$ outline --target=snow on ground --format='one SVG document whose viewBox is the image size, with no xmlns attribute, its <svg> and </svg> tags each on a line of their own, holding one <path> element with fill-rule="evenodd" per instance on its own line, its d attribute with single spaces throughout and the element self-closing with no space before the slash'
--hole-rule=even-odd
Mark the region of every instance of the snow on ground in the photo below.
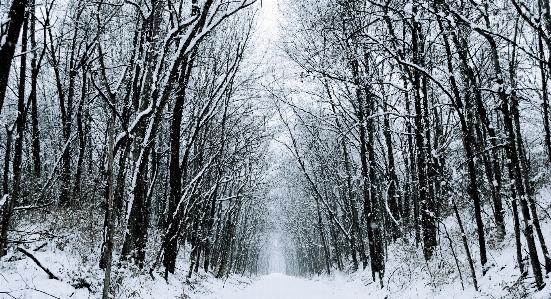
<svg viewBox="0 0 551 299">
<path fill-rule="evenodd" d="M 379 299 L 415 299 L 432 298 L 437 299 L 476 298 L 510 298 L 514 299 L 527 298 L 551 298 L 551 290 L 549 286 L 531 297 L 517 292 L 512 288 L 498 289 L 492 294 L 482 291 L 477 293 L 472 287 L 465 290 L 460 288 L 448 287 L 440 289 L 433 289 L 420 281 L 416 281 L 392 292 L 386 288 L 380 289 L 378 283 L 374 283 L 368 278 L 367 271 L 356 275 L 345 275 L 339 274 L 311 279 L 297 278 L 275 273 L 262 277 L 243 289 L 230 288 L 226 289 L 218 289 L 215 293 L 191 298 L 210 299 L 358 299 L 362 298 Z M 551 283 L 548 278 L 547 283 Z"/>
<path fill-rule="evenodd" d="M 411 236 L 399 240 L 388 245 L 386 269 L 382 290 L 379 282 L 373 282 L 369 268 L 354 273 L 344 268 L 345 274 L 339 272 L 305 279 L 276 274 L 253 278 L 235 275 L 225 279 L 216 279 L 212 273 L 196 272 L 191 279 L 187 279 L 189 248 L 184 248 L 177 265 L 177 271 L 165 282 L 159 269 L 150 274 L 148 267 L 140 269 L 130 264 L 115 265 L 113 277 L 114 298 L 175 299 L 335 299 L 369 298 L 374 299 L 476 298 L 501 299 L 551 299 L 551 280 L 548 275 L 545 279 L 547 285 L 542 291 L 536 291 L 532 285 L 534 280 L 531 273 L 524 279 L 520 278 L 520 272 L 515 260 L 515 247 L 512 221 L 507 222 L 507 237 L 501 243 L 491 239 L 492 225 L 488 214 L 484 225 L 488 230 L 488 256 L 490 267 L 484 277 L 480 266 L 475 228 L 471 208 L 466 205 L 461 212 L 476 269 L 479 291 L 475 291 L 473 285 L 457 225 L 454 217 L 445 217 L 439 229 L 446 231 L 452 240 L 452 245 L 444 232 L 440 236 L 440 244 L 432 261 L 424 261 L 421 246 L 416 246 Z M 60 298 L 100 298 L 104 272 L 98 268 L 102 216 L 91 217 L 85 211 L 80 215 L 74 211 L 69 218 L 63 210 L 42 215 L 37 212 L 18 222 L 17 229 L 25 233 L 14 239 L 20 242 L 19 246 L 30 252 L 60 280 L 52 279 L 29 258 L 12 248 L 7 256 L 0 259 L 0 299 L 17 298 L 25 299 Z M 541 225 L 549 247 L 551 232 L 551 191 L 542 188 L 538 197 L 541 207 Z M 151 252 L 147 255 L 154 259 L 158 244 L 152 241 Z M 524 248 L 523 254 L 527 259 L 528 253 Z M 524 261 L 529 267 L 529 259 Z M 461 275 L 457 269 L 459 263 Z M 453 253 L 458 257 L 456 262 Z"/>
<path fill-rule="evenodd" d="M 23 299 L 28 298 L 38 299 L 47 298 L 75 298 L 80 299 L 89 298 L 89 292 L 86 288 L 76 289 L 69 284 L 69 279 L 67 278 L 63 281 L 52 279 L 31 260 L 20 253 L 15 253 L 3 259 L 1 263 L 0 290 L 0 298 L 19 298 Z M 52 257 L 52 253 L 32 252 L 35 257 L 40 260 L 41 264 L 52 271 L 56 276 L 60 276 L 59 264 L 51 264 Z"/>
<path fill-rule="evenodd" d="M 263 277 L 253 283 L 249 286 L 242 290 L 221 290 L 214 294 L 204 298 L 205 299 L 275 299 L 341 299 L 364 298 L 364 294 L 361 294 L 361 290 L 355 289 L 344 290 L 334 281 L 310 280 L 292 277 L 279 273 L 274 273 Z"/>
<path fill-rule="evenodd" d="M 91 287 L 78 285 L 78 278 L 73 277 L 68 271 L 64 270 L 65 266 L 70 264 L 66 256 L 59 252 L 55 255 L 50 252 L 31 252 L 35 257 L 40 260 L 41 264 L 51 270 L 54 275 L 58 276 L 61 280 L 52 279 L 31 260 L 18 253 L 14 253 L 11 257 L 3 261 L 0 266 L 0 299 L 16 298 L 25 299 L 67 298 L 86 299 L 92 299 L 101 298 L 102 271 L 98 269 L 93 273 L 88 269 L 73 269 L 82 271 L 80 277 L 82 281 L 93 282 Z M 216 279 L 212 274 L 198 273 L 188 281 L 185 270 L 170 276 L 168 283 L 157 273 L 153 272 L 154 280 L 148 273 L 139 271 L 135 269 L 115 269 L 114 278 L 116 298 L 165 299 L 187 299 L 204 298 L 217 294 L 220 290 L 233 292 L 251 284 L 252 279 L 235 275 L 227 279 Z"/>
<path fill-rule="evenodd" d="M 484 277 L 478 277 L 481 291 L 476 292 L 467 278 L 468 273 L 463 273 L 465 289 L 463 291 L 458 276 L 453 273 L 445 274 L 432 268 L 432 276 L 412 261 L 419 259 L 412 253 L 411 263 L 396 258 L 387 263 L 387 274 L 384 280 L 384 288 L 380 288 L 379 282 L 373 282 L 369 269 L 350 274 L 336 273 L 313 277 L 309 279 L 292 277 L 277 273 L 255 278 L 250 278 L 234 275 L 226 279 L 215 279 L 211 273 L 197 273 L 188 281 L 185 270 L 170 276 L 168 283 L 158 273 L 154 272 L 154 280 L 146 273 L 133 269 L 119 270 L 114 277 L 118 281 L 116 298 L 141 298 L 162 299 L 166 298 L 191 299 L 345 299 L 368 298 L 372 299 L 449 298 L 522 298 L 551 299 L 551 279 L 546 278 L 547 286 L 544 290 L 531 294 L 526 293 L 525 285 L 533 279 L 529 278 L 523 284 L 519 279 L 518 270 L 511 260 L 514 255 L 514 248 L 506 245 L 504 250 L 492 252 L 494 265 Z M 75 267 L 76 259 L 52 248 L 46 248 L 33 254 L 56 275 L 60 277 L 62 281 L 50 279 L 33 261 L 19 253 L 14 253 L 2 260 L 0 267 L 0 298 L 78 298 L 100 298 L 101 271 Z M 81 279 L 94 282 L 91 288 L 95 291 L 91 294 L 86 287 L 77 289 L 73 285 Z M 179 269 L 183 269 L 185 261 L 181 260 Z M 410 272 L 410 276 L 404 276 L 406 270 Z"/>
</svg>

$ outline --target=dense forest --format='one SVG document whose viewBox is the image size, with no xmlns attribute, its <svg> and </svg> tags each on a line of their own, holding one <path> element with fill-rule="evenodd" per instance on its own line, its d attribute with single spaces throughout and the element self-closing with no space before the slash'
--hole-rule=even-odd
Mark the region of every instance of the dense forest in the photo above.
<svg viewBox="0 0 551 299">
<path fill-rule="evenodd" d="M 461 286 L 479 290 L 479 279 L 500 270 L 494 256 L 506 248 L 514 248 L 508 258 L 520 283 L 514 286 L 524 295 L 544 289 L 551 268 L 550 237 L 551 118 L 548 82 L 551 78 L 551 9 L 549 0 L 458 1 L 436 0 L 278 0 L 277 40 L 267 40 L 260 24 L 268 13 L 260 13 L 268 0 L 16 0 L 0 2 L 0 147 L 1 189 L 0 255 L 5 263 L 28 257 L 40 266 L 39 252 L 46 250 L 78 258 L 59 275 L 48 275 L 99 296 L 131 297 L 122 291 L 123 281 L 132 275 L 170 282 L 172 277 L 183 277 L 188 282 L 206 272 L 221 280 L 235 274 L 254 276 L 271 272 L 275 253 L 283 261 L 286 274 L 303 277 L 366 271 L 380 289 L 404 283 L 414 268 L 431 276 L 432 286 L 450 283 L 451 273 L 457 273 Z"/>
</svg>

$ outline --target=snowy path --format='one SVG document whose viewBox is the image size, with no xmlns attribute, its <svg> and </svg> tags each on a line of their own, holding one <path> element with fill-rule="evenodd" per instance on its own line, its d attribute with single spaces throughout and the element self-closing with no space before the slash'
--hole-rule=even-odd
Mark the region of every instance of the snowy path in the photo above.
<svg viewBox="0 0 551 299">
<path fill-rule="evenodd" d="M 334 284 L 326 281 L 313 281 L 291 277 L 281 274 L 271 274 L 264 277 L 242 290 L 229 294 L 218 294 L 220 298 L 229 299 L 338 299 L 351 299 L 362 298 L 360 294 L 356 294 L 351 290 L 344 291 L 336 288 Z"/>
</svg>

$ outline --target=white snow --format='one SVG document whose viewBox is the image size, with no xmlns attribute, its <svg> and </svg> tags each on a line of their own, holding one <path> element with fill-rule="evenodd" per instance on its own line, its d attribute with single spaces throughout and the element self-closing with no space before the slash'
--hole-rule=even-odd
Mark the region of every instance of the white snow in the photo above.
<svg viewBox="0 0 551 299">
<path fill-rule="evenodd" d="M 0 41 L 0 47 L 4 45 L 6 43 L 7 35 L 2 35 Z"/>
<path fill-rule="evenodd" d="M 453 16 L 449 15 L 446 17 L 449 22 L 449 23 L 451 27 L 455 27 L 456 26 L 455 19 L 454 20 Z"/>
<path fill-rule="evenodd" d="M 1 200 L 0 201 L 0 207 L 3 206 L 6 201 L 8 197 L 8 194 L 4 194 Z"/>
<path fill-rule="evenodd" d="M 404 12 L 407 14 L 412 14 L 413 7 L 413 3 L 409 2 L 410 3 L 406 3 L 406 5 L 404 7 Z"/>
<path fill-rule="evenodd" d="M 167 298 L 212 299 L 350 299 L 358 298 L 387 299 L 462 298 L 523 298 L 548 299 L 551 293 L 551 280 L 546 278 L 547 287 L 537 293 L 530 289 L 533 277 L 519 281 L 520 273 L 514 259 L 515 249 L 511 217 L 507 217 L 507 237 L 500 245 L 489 246 L 489 270 L 483 277 L 475 244 L 476 239 L 469 228 L 466 234 L 472 249 L 480 291 L 476 292 L 472 285 L 458 231 L 455 218 L 451 216 L 442 220 L 454 240 L 454 245 L 463 274 L 462 279 L 458 275 L 447 242 L 442 241 L 434 260 L 425 263 L 422 257 L 422 249 L 410 241 L 400 240 L 389 245 L 384 284 L 382 290 L 379 281 L 373 283 L 369 266 L 363 271 L 354 272 L 345 269 L 349 275 L 334 271 L 331 275 L 317 276 L 309 279 L 292 277 L 277 273 L 255 278 L 232 275 L 226 279 L 216 279 L 213 274 L 201 271 L 188 280 L 186 276 L 189 263 L 187 257 L 191 248 L 185 248 L 177 262 L 179 271 L 169 277 L 168 284 L 162 277 L 162 271 L 153 271 L 154 280 L 147 272 L 127 266 L 114 268 L 117 283 L 116 298 L 141 298 L 148 299 Z M 97 266 L 97 249 L 90 255 L 89 240 L 85 239 L 86 234 L 75 234 L 75 225 L 64 223 L 68 227 L 60 239 L 49 241 L 46 246 L 39 246 L 45 241 L 30 243 L 28 248 L 44 266 L 50 269 L 61 281 L 51 279 L 28 258 L 17 252 L 12 251 L 0 260 L 0 298 L 93 298 L 100 298 L 103 273 Z M 91 284 L 92 294 L 86 288 L 76 289 L 70 285 L 76 285 L 80 280 Z M 551 192 L 541 192 L 543 206 L 548 207 L 551 200 Z M 549 218 L 542 217 L 542 227 L 546 236 L 550 233 Z M 465 223 L 471 223 L 471 213 L 467 209 L 460 212 Z M 32 226 L 24 225 L 20 228 L 29 231 Z M 464 288 L 460 285 L 463 279 Z"/>
<path fill-rule="evenodd" d="M 492 87 L 491 88 L 492 91 L 494 92 L 498 92 L 502 89 L 503 85 L 498 83 L 494 83 Z"/>
<path fill-rule="evenodd" d="M 365 298 L 365 294 L 359 288 L 343 288 L 345 281 L 340 277 L 330 280 L 326 279 L 316 280 L 310 280 L 292 277 L 279 273 L 274 273 L 263 277 L 244 289 L 242 290 L 223 290 L 204 299 L 216 299 L 304 299 L 346 299 Z"/>
</svg>

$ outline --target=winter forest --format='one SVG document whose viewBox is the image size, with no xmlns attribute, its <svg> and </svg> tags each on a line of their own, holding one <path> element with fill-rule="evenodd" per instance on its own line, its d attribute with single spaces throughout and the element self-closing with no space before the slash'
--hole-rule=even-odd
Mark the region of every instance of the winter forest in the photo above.
<svg viewBox="0 0 551 299">
<path fill-rule="evenodd" d="M 183 299 L 470 298 L 551 298 L 551 110 L 551 6 L 548 0 L 5 0 L 0 2 L 0 298 L 179 298 Z"/>
</svg>

